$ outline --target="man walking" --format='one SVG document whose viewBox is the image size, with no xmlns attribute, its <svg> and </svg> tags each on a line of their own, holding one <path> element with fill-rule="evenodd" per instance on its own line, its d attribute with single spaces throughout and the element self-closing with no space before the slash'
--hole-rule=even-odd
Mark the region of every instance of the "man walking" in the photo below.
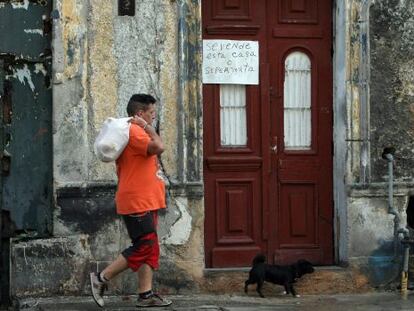
<svg viewBox="0 0 414 311">
<path fill-rule="evenodd" d="M 100 307 L 104 306 L 103 294 L 107 287 L 107 283 L 118 274 L 129 268 L 138 272 L 138 290 L 139 296 L 136 307 L 166 306 L 170 305 L 171 301 L 164 299 L 152 291 L 153 279 L 153 270 L 157 270 L 159 266 L 159 244 L 156 230 L 158 218 L 157 210 L 166 207 L 165 200 L 165 186 L 163 180 L 157 175 L 158 167 L 157 156 L 163 152 L 164 148 L 162 140 L 151 125 L 156 115 L 155 98 L 146 94 L 134 94 L 130 99 L 127 106 L 128 116 L 133 117 L 130 132 L 129 142 L 121 155 L 116 162 L 118 181 L 118 187 L 115 200 L 118 214 L 122 216 L 131 240 L 131 246 L 123 251 L 115 260 L 101 272 L 90 274 L 90 279 L 93 297 L 95 301 Z"/>
</svg>

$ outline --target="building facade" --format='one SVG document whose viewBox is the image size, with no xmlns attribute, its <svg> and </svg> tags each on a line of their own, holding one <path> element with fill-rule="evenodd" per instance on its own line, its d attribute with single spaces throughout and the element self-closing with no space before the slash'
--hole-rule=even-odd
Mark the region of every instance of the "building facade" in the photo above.
<svg viewBox="0 0 414 311">
<path fill-rule="evenodd" d="M 321 267 L 318 273 L 325 273 L 324 267 L 336 266 L 349 276 L 347 289 L 384 285 L 399 277 L 402 252 L 399 240 L 411 223 L 413 178 L 412 108 L 414 95 L 413 64 L 414 3 L 401 0 L 314 0 L 258 1 L 144 0 L 107 2 L 66 0 L 36 1 L 2 1 L 0 8 L 2 41 L 0 51 L 3 120 L 2 233 L 3 271 L 10 271 L 10 278 L 2 277 L 2 296 L 82 295 L 88 292 L 88 273 L 102 268 L 116 257 L 129 243 L 122 223 L 115 213 L 114 198 L 116 179 L 114 164 L 100 162 L 93 153 L 93 142 L 106 117 L 125 116 L 128 99 L 134 93 L 150 93 L 158 99 L 157 128 L 167 147 L 160 160 L 168 191 L 168 208 L 161 216 L 159 232 L 162 248 L 161 268 L 156 277 L 157 286 L 167 292 L 214 291 L 223 274 L 236 273 L 240 281 L 256 252 L 264 252 L 270 262 L 288 263 L 303 257 Z M 203 84 L 203 40 L 258 41 L 258 84 Z M 126 274 L 116 280 L 111 290 L 115 293 L 130 293 L 135 291 L 135 276 Z M 392 179 L 394 183 L 391 205 L 388 194 L 390 174 L 387 160 L 382 157 L 384 148 L 395 148 Z"/>
</svg>

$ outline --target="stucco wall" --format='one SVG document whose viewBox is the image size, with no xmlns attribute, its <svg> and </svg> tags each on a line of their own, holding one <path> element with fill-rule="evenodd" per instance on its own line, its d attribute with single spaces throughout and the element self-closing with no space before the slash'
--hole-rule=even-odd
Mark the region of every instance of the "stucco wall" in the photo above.
<svg viewBox="0 0 414 311">
<path fill-rule="evenodd" d="M 114 165 L 101 163 L 93 154 L 93 142 L 102 123 L 109 116 L 126 116 L 126 104 L 133 93 L 150 93 L 158 99 L 158 125 L 162 137 L 173 145 L 177 143 L 177 72 L 177 12 L 176 3 L 161 1 L 136 1 L 136 16 L 118 16 L 117 1 L 106 3 L 91 1 L 62 0 L 55 3 L 55 14 L 59 16 L 54 22 L 54 113 L 55 179 L 57 187 L 102 182 L 115 182 Z M 176 178 L 177 148 L 168 148 L 162 157 L 165 173 L 172 178 Z"/>
<path fill-rule="evenodd" d="M 348 13 L 350 22 L 348 70 L 349 84 L 347 96 L 349 100 L 347 104 L 347 138 L 348 142 L 347 163 L 347 199 L 346 204 L 348 233 L 346 239 L 348 262 L 355 266 L 363 267 L 362 271 L 368 274 L 373 285 L 387 284 L 398 279 L 402 256 L 401 245 L 394 229 L 394 216 L 390 214 L 387 195 L 389 175 L 387 169 L 387 162 L 381 156 L 384 147 L 394 146 L 397 150 L 394 165 L 394 180 L 396 184 L 393 189 L 394 200 L 392 206 L 399 211 L 401 218 L 400 228 L 406 228 L 406 210 L 409 196 L 412 191 L 412 179 L 413 175 L 412 128 L 413 81 L 412 76 L 413 44 L 412 44 L 414 5 L 409 1 L 349 1 L 350 9 Z"/>
<path fill-rule="evenodd" d="M 201 171 L 187 173 L 192 167 L 187 164 L 187 151 L 200 154 L 198 114 L 195 118 L 182 118 L 190 110 L 198 106 L 199 82 L 191 83 L 199 77 L 180 77 L 179 61 L 178 50 L 188 49 L 187 40 L 178 39 L 179 12 L 187 17 L 199 14 L 197 3 L 188 4 L 161 0 L 136 0 L 136 16 L 118 16 L 118 1 L 102 2 L 98 1 L 60 0 L 54 3 L 53 43 L 53 108 L 54 171 L 56 206 L 54 211 L 53 238 L 22 243 L 15 241 L 12 252 L 15 259 L 13 292 L 16 296 L 63 294 L 81 294 L 89 291 L 87 279 L 88 272 L 101 270 L 130 244 L 122 222 L 115 212 L 114 199 L 116 180 L 114 163 L 101 163 L 93 154 L 93 142 L 103 121 L 110 116 L 126 116 L 126 104 L 133 93 L 149 93 L 157 98 L 158 116 L 156 125 L 166 145 L 166 150 L 160 158 L 160 164 L 165 176 L 167 187 L 167 210 L 160 214 L 159 233 L 163 263 L 156 282 L 157 286 L 179 291 L 196 288 L 197 278 L 201 278 L 204 265 L 203 242 L 203 203 L 198 186 Z M 110 291 L 135 293 L 137 280 L 135 274 L 124 274 L 113 282 Z M 75 275 L 65 274 L 54 275 L 47 272 L 50 266 L 57 265 L 72 267 L 76 264 Z M 24 285 L 25 273 L 30 273 L 39 278 L 39 282 Z M 187 175 L 198 177 L 189 179 L 194 185 L 186 185 Z M 63 256 L 58 261 L 54 260 L 56 252 Z M 35 264 L 36 269 L 28 270 L 30 264 Z M 193 164 L 197 156 L 188 161 Z M 51 265 L 36 264 L 43 261 Z M 190 47 L 193 54 L 196 50 Z"/>
<path fill-rule="evenodd" d="M 385 1 L 375 1 L 371 7 L 370 18 L 371 68 L 371 125 L 372 179 L 377 182 L 386 180 L 386 165 L 381 158 L 382 148 L 389 146 L 396 147 L 396 154 L 395 177 L 397 181 L 413 184 L 414 160 L 414 42 L 414 1 L 405 1 L 387 0 Z"/>
<path fill-rule="evenodd" d="M 63 254 L 65 258 L 59 261 L 61 265 L 76 266 L 77 276 L 60 275 L 63 281 L 45 272 L 49 267 L 40 265 L 32 275 L 44 276 L 33 294 L 80 294 L 88 291 L 87 272 L 104 268 L 128 243 L 125 229 L 116 214 L 113 199 L 116 181 L 113 164 L 100 163 L 93 154 L 92 145 L 100 125 L 107 116 L 124 116 L 127 100 L 132 93 L 149 92 L 159 99 L 158 129 L 168 148 L 160 160 L 168 185 L 168 209 L 161 214 L 160 227 L 162 263 L 156 279 L 157 286 L 178 293 L 216 286 L 204 277 L 204 211 L 202 189 L 201 83 L 199 71 L 200 23 L 201 17 L 199 1 L 136 0 L 136 16 L 117 16 L 117 1 L 108 2 L 71 0 L 59 0 L 55 2 L 53 39 L 54 145 L 54 174 L 57 206 L 54 211 L 54 239 L 15 244 L 13 252 L 16 264 L 14 290 L 17 295 L 31 294 L 30 289 L 22 285 L 28 262 L 36 263 L 57 258 L 54 254 Z M 393 216 L 388 214 L 386 180 L 386 162 L 379 157 L 384 145 L 393 144 L 403 159 L 397 159 L 396 174 L 398 181 L 409 182 L 397 189 L 396 208 L 404 214 L 412 176 L 411 115 L 413 94 L 412 33 L 413 4 L 408 1 L 375 1 L 350 0 L 337 2 L 335 56 L 335 203 L 335 232 L 337 261 L 367 267 L 363 272 L 373 276 L 371 280 L 378 283 L 390 280 L 395 274 L 386 261 L 393 256 Z M 112 284 L 111 292 L 135 292 L 136 279 L 133 274 L 125 274 Z M 77 256 L 83 260 L 75 264 Z"/>
<path fill-rule="evenodd" d="M 110 116 L 126 116 L 126 103 L 133 93 L 143 92 L 153 94 L 158 100 L 158 126 L 161 136 L 172 147 L 177 144 L 177 45 L 176 4 L 163 1 L 137 1 L 136 16 L 118 16 L 117 1 L 108 3 L 61 0 L 55 4 L 57 16 L 54 25 L 54 104 L 54 159 L 55 167 L 54 174 L 57 190 L 72 187 L 78 187 L 86 189 L 91 185 L 113 186 L 116 182 L 114 163 L 101 163 L 93 153 L 93 142 L 103 121 Z M 176 163 L 179 151 L 175 148 L 168 148 L 160 160 L 167 178 L 177 179 Z"/>
<path fill-rule="evenodd" d="M 54 179 L 57 185 L 73 182 L 78 184 L 88 180 L 88 160 L 90 156 L 88 141 L 88 109 L 87 66 L 86 62 L 88 49 L 87 32 L 87 21 L 88 7 L 81 1 L 58 1 L 55 3 L 53 37 L 53 100 L 54 106 L 53 113 Z"/>
</svg>

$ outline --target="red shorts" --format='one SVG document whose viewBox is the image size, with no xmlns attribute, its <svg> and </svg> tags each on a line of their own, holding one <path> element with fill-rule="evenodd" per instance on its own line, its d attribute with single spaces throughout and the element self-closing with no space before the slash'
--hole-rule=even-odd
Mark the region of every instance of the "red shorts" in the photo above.
<svg viewBox="0 0 414 311">
<path fill-rule="evenodd" d="M 140 268 L 142 264 L 148 264 L 152 269 L 157 270 L 159 266 L 159 254 L 160 254 L 158 238 L 156 231 L 155 232 L 149 233 L 138 238 L 130 235 L 132 245 L 123 251 L 122 254 L 126 259 L 128 263 L 128 267 L 135 271 L 136 271 Z M 154 222 L 156 228 L 158 218 L 156 212 L 153 212 Z M 132 231 L 128 230 L 129 233 Z M 126 223 L 128 227 L 128 223 L 126 222 Z"/>
</svg>

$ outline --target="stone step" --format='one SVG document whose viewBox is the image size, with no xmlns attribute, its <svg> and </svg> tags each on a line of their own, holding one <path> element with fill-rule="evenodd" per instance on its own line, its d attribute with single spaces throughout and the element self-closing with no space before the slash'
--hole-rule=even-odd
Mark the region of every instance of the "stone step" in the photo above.
<svg viewBox="0 0 414 311">
<path fill-rule="evenodd" d="M 295 283 L 295 288 L 299 294 L 345 294 L 371 292 L 373 289 L 365 275 L 349 268 L 333 267 L 316 267 L 314 273 L 305 275 Z M 244 292 L 244 283 L 248 276 L 249 269 L 245 269 L 206 269 L 204 275 L 204 280 L 200 286 L 201 292 L 211 294 L 239 294 Z M 283 285 L 281 286 L 265 282 L 263 289 L 264 295 L 272 296 L 280 294 L 284 291 Z M 249 295 L 257 295 L 256 290 L 256 285 L 249 285 Z"/>
</svg>

